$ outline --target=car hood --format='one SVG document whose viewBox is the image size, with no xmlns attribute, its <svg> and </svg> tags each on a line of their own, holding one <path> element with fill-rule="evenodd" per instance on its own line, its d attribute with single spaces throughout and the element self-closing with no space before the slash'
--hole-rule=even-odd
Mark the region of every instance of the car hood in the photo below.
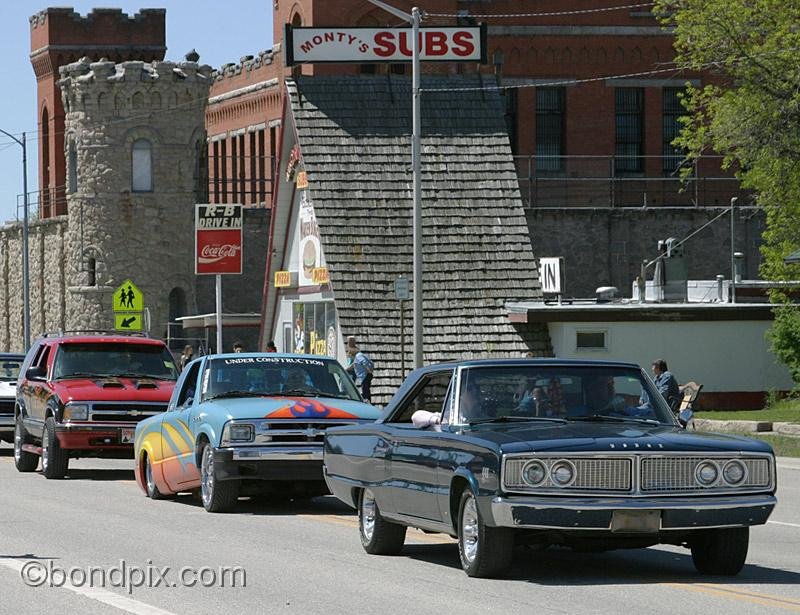
<svg viewBox="0 0 800 615">
<path fill-rule="evenodd" d="M 0 381 L 0 398 L 12 398 L 12 399 L 16 397 L 16 381 Z"/>
<path fill-rule="evenodd" d="M 134 398 L 138 401 L 169 402 L 176 381 L 141 378 L 104 377 L 104 378 L 62 380 L 54 382 L 53 387 L 63 401 L 128 401 Z"/>
<path fill-rule="evenodd" d="M 685 430 L 677 426 L 661 425 L 656 426 L 634 423 L 544 423 L 481 425 L 465 429 L 464 434 L 491 442 L 499 447 L 503 453 L 548 452 L 649 452 L 707 452 L 711 451 L 722 452 L 742 451 L 747 452 L 771 452 L 771 447 L 764 442 L 734 435 L 702 433 Z"/>
<path fill-rule="evenodd" d="M 366 403 L 350 400 L 320 397 L 247 397 L 243 398 L 231 398 L 202 402 L 203 412 L 222 412 L 230 419 L 253 419 L 258 418 L 281 419 L 357 419 L 375 420 L 380 414 L 380 410 Z"/>
</svg>

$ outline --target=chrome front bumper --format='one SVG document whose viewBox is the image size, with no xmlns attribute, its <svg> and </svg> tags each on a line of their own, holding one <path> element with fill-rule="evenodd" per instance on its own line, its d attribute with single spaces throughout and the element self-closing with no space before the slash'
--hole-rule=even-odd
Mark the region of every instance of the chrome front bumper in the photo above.
<svg viewBox="0 0 800 615">
<path fill-rule="evenodd" d="M 765 524 L 777 501 L 775 496 L 766 495 L 678 498 L 542 498 L 509 496 L 490 499 L 491 513 L 495 526 L 533 529 L 611 531 L 625 531 L 614 528 L 615 511 L 633 512 L 642 515 L 658 513 L 658 527 L 646 531 L 687 530 L 704 528 L 737 527 Z"/>
<path fill-rule="evenodd" d="M 251 447 L 228 447 L 220 449 L 220 452 L 230 452 L 234 461 L 258 461 L 262 460 L 277 461 L 297 461 L 301 460 L 314 461 L 322 461 L 323 457 L 323 452 L 321 444 L 320 447 L 285 447 L 273 446 Z"/>
</svg>

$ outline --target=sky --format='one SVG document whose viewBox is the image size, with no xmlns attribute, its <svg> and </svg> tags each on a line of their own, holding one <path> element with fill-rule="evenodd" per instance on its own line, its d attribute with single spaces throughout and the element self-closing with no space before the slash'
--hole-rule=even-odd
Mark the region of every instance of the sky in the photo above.
<svg viewBox="0 0 800 615">
<path fill-rule="evenodd" d="M 26 133 L 28 166 L 28 192 L 38 189 L 38 152 L 36 106 L 36 81 L 30 61 L 30 16 L 46 8 L 70 6 L 84 17 L 94 8 L 119 8 L 130 16 L 144 8 L 166 8 L 166 60 L 181 61 L 186 53 L 194 47 L 200 55 L 200 63 L 217 68 L 226 63 L 239 61 L 241 56 L 252 55 L 272 47 L 272 0 L 142 0 L 133 2 L 126 0 L 56 0 L 49 3 L 44 0 L 0 0 L 0 56 L 5 64 L 2 73 L 4 95 L 0 96 L 0 128 L 20 139 L 22 131 Z M 21 208 L 23 188 L 22 165 L 22 147 L 0 132 L 0 224 L 23 217 Z"/>
</svg>

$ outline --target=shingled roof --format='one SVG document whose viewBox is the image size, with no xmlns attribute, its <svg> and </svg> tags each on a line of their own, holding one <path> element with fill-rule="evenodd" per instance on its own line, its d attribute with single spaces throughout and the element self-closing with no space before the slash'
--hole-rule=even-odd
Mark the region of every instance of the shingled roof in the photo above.
<svg viewBox="0 0 800 615">
<path fill-rule="evenodd" d="M 512 325 L 507 317 L 506 302 L 541 299 L 542 294 L 504 120 L 504 105 L 497 90 L 426 92 L 426 88 L 486 86 L 478 77 L 427 77 L 422 80 L 422 176 L 424 305 L 424 363 L 476 357 L 520 357 L 530 350 L 537 356 L 552 355 L 546 324 Z M 287 81 L 289 100 L 328 270 L 343 335 L 354 335 L 376 364 L 373 401 L 385 402 L 401 381 L 399 304 L 394 295 L 394 281 L 400 274 L 412 278 L 412 183 L 410 154 L 411 116 L 411 81 L 404 76 L 301 77 Z M 406 369 L 413 367 L 411 302 L 407 302 L 405 319 Z"/>
</svg>

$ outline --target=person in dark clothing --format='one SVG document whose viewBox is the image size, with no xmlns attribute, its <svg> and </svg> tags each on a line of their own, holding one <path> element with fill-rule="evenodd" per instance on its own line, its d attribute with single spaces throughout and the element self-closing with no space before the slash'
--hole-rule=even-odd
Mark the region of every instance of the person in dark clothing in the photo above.
<svg viewBox="0 0 800 615">
<path fill-rule="evenodd" d="M 673 411 L 677 409 L 681 398 L 679 386 L 674 376 L 668 369 L 666 361 L 662 359 L 658 359 L 652 362 L 652 370 L 654 377 L 654 382 L 659 392 L 664 398 Z M 649 396 L 643 390 L 640 400 L 641 405 L 645 406 L 650 404 Z"/>
</svg>

